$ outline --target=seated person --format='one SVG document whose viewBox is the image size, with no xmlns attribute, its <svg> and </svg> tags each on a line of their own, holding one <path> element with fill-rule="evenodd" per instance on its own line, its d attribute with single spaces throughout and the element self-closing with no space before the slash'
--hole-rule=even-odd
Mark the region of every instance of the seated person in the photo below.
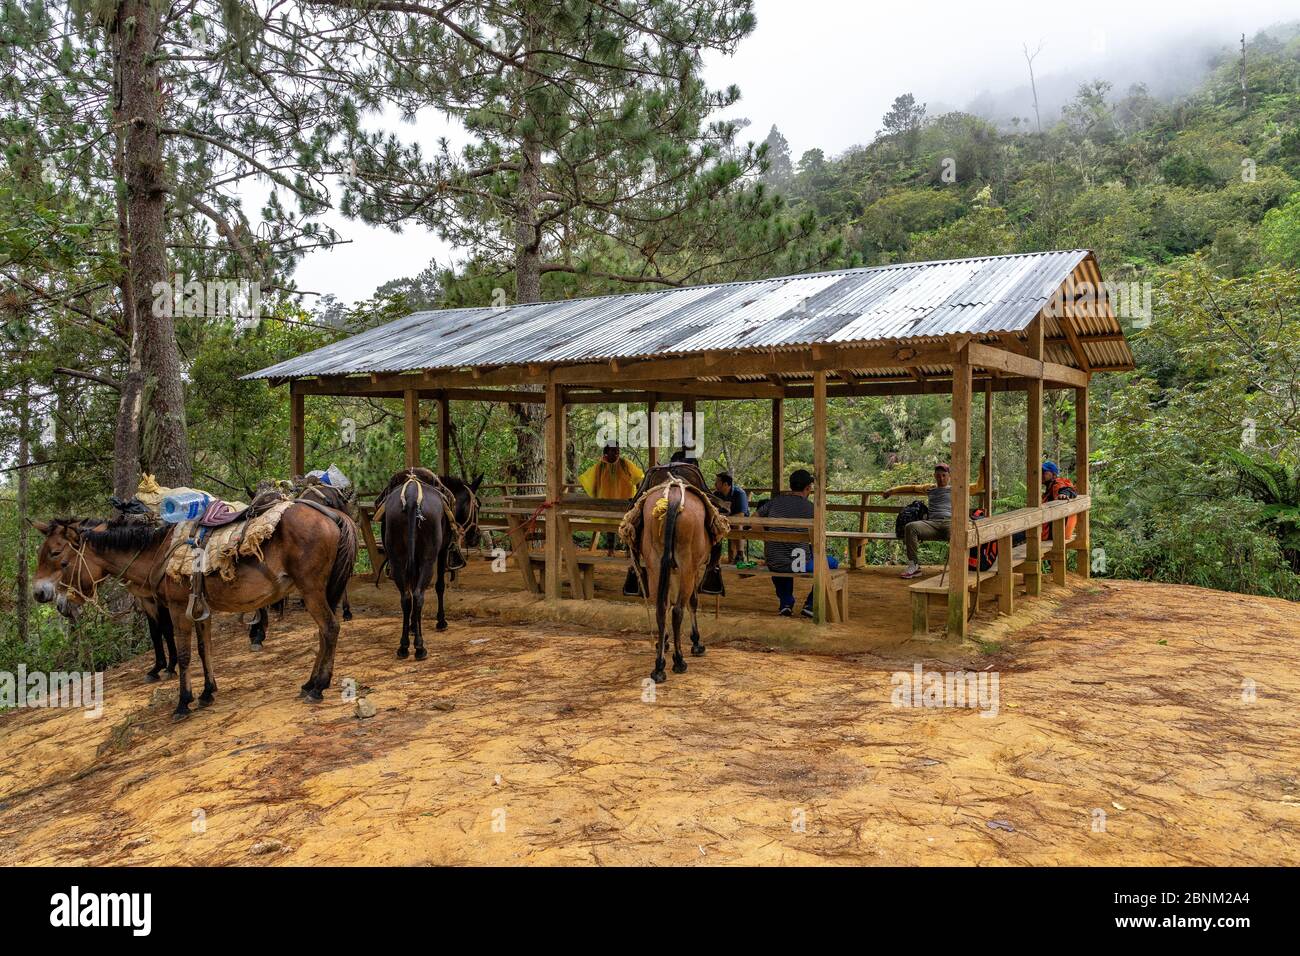
<svg viewBox="0 0 1300 956">
<path fill-rule="evenodd" d="M 1050 460 L 1043 463 L 1041 473 L 1041 479 L 1043 487 L 1042 503 L 1059 500 L 1066 500 L 1078 497 L 1078 493 L 1069 479 L 1060 475 L 1058 466 Z M 1065 536 L 1067 540 L 1073 537 L 1078 516 L 1072 515 L 1065 519 Z M 1041 540 L 1051 540 L 1051 522 L 1042 525 Z"/>
<path fill-rule="evenodd" d="M 900 485 L 886 490 L 883 496 L 888 497 L 897 494 L 926 494 L 928 498 L 928 515 L 926 519 L 907 523 L 904 533 L 908 564 L 901 577 L 908 580 L 921 574 L 919 559 L 919 542 L 924 541 L 948 541 L 952 515 L 952 493 L 950 467 L 942 462 L 934 467 L 934 482 L 930 484 Z M 983 492 L 982 480 L 970 486 L 969 492 L 973 495 Z"/>
<path fill-rule="evenodd" d="M 799 469 L 790 474 L 790 492 L 776 495 L 758 508 L 758 516 L 766 518 L 814 518 L 814 507 L 809 499 L 815 488 L 813 476 L 806 470 Z M 813 548 L 810 542 L 799 543 L 768 541 L 764 543 L 765 562 L 769 570 L 776 572 L 805 573 L 813 570 L 812 565 Z M 771 578 L 779 601 L 779 615 L 792 616 L 795 601 L 793 577 L 777 577 Z M 807 617 L 813 617 L 813 592 L 811 588 L 800 613 Z M 805 563 L 801 571 L 795 568 L 795 552 L 801 552 Z M 838 561 L 827 555 L 828 566 L 833 569 L 838 567 Z"/>
<path fill-rule="evenodd" d="M 748 497 L 746 491 L 736 483 L 728 472 L 720 472 L 715 477 L 713 496 L 729 506 L 729 515 L 749 516 L 750 512 Z M 746 543 L 742 540 L 728 539 L 728 559 L 729 563 L 736 563 L 744 553 Z"/>
<path fill-rule="evenodd" d="M 638 484 L 643 479 L 643 472 L 635 462 L 621 456 L 620 446 L 614 441 L 604 447 L 601 458 L 579 477 L 579 483 L 591 498 L 604 498 L 627 499 L 635 495 Z M 613 555 L 617 535 L 609 533 L 608 555 Z M 599 533 L 593 539 L 593 551 L 598 547 Z"/>
</svg>

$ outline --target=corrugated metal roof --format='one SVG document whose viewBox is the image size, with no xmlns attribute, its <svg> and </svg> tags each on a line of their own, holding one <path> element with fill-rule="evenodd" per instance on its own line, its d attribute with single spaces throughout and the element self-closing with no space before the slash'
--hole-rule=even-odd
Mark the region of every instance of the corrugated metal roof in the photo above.
<svg viewBox="0 0 1300 956">
<path fill-rule="evenodd" d="M 755 350 L 1015 332 L 1025 330 L 1055 291 L 1091 253 L 1083 249 L 932 262 L 909 263 L 761 280 L 502 307 L 453 309 L 416 313 L 245 376 L 249 378 L 288 378 L 645 358 L 717 351 Z M 1087 331 L 1121 332 L 1112 319 Z M 1129 357 L 1121 341 L 1118 358 Z"/>
</svg>

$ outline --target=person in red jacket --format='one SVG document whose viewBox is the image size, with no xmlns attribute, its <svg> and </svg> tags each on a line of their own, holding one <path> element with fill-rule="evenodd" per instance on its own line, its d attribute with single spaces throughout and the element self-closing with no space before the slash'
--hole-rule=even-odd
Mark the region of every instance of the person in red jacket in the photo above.
<svg viewBox="0 0 1300 956">
<path fill-rule="evenodd" d="M 1049 460 L 1042 464 L 1041 477 L 1043 488 L 1042 503 L 1078 497 L 1078 493 L 1069 479 L 1061 476 L 1057 464 Z M 1067 540 L 1073 537 L 1078 515 L 1070 515 L 1065 522 L 1065 536 Z M 1041 539 L 1051 540 L 1051 523 L 1045 523 L 1042 528 Z"/>
</svg>

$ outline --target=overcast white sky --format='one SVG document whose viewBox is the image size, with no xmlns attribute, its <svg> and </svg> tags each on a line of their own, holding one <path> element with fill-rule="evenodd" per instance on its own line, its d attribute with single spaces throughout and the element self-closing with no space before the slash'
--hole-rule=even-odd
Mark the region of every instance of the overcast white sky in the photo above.
<svg viewBox="0 0 1300 956">
<path fill-rule="evenodd" d="M 1027 77 L 1021 44 L 1043 48 L 1035 63 L 1041 95 L 1054 77 L 1114 79 L 1117 87 L 1137 78 L 1157 88 L 1184 68 L 1194 72 L 1208 45 L 1235 44 L 1239 35 L 1300 16 L 1296 0 L 1233 0 L 1226 2 L 1172 2 L 1168 0 L 1092 0 L 1087 5 L 1039 0 L 911 0 L 907 2 L 872 2 L 868 0 L 757 0 L 757 28 L 733 56 L 710 58 L 707 75 L 712 85 L 738 84 L 743 98 L 730 115 L 753 121 L 745 136 L 760 142 L 774 123 L 782 130 L 796 159 L 806 148 L 821 147 L 831 156 L 857 143 L 869 141 L 895 96 L 910 91 L 933 112 L 964 107 L 985 91 L 1014 104 Z M 297 270 L 299 287 L 351 302 L 367 297 L 385 280 L 417 274 L 435 258 L 444 265 L 457 253 L 421 227 L 409 227 L 400 235 L 331 216 L 328 220 L 351 244 L 310 255 Z M 446 130 L 446 124 L 434 117 L 404 131 L 430 143 Z M 1022 116 L 1033 112 L 1026 89 Z"/>
</svg>

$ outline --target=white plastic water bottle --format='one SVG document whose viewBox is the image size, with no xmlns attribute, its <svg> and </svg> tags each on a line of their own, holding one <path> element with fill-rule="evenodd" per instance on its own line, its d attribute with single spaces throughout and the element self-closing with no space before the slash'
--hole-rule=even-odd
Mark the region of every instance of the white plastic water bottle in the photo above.
<svg viewBox="0 0 1300 956">
<path fill-rule="evenodd" d="M 203 515 L 211 501 L 210 495 L 192 490 L 183 490 L 163 497 L 160 508 L 162 520 L 169 523 L 178 523 L 197 519 Z"/>
<path fill-rule="evenodd" d="M 345 489 L 350 485 L 350 481 L 346 476 L 335 464 L 331 464 L 322 478 L 322 482 L 336 488 Z"/>
</svg>

